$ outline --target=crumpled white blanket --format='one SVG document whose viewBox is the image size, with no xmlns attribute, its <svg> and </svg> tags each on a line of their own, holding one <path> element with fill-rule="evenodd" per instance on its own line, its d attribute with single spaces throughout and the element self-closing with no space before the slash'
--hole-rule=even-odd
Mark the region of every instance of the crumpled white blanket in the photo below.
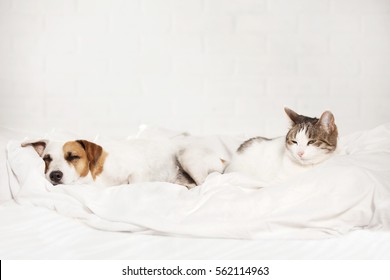
<svg viewBox="0 0 390 280">
<path fill-rule="evenodd" d="M 386 124 L 369 131 L 360 132 L 340 139 L 340 151 L 338 155 L 287 182 L 266 186 L 253 179 L 237 173 L 223 174 L 214 173 L 209 175 L 205 183 L 191 190 L 181 186 L 162 182 L 145 183 L 104 188 L 86 185 L 78 186 L 53 186 L 43 177 L 44 164 L 33 149 L 19 147 L 22 141 L 10 141 L 7 147 L 11 191 L 14 198 L 18 203 L 50 208 L 63 215 L 78 219 L 97 229 L 112 231 L 121 231 L 178 236 L 251 239 L 256 238 L 321 238 L 344 234 L 357 229 L 390 230 L 390 124 Z M 226 148 L 234 146 L 222 137 L 218 137 L 220 149 L 225 151 L 225 156 L 230 153 Z M 216 145 L 215 137 L 212 145 Z"/>
</svg>

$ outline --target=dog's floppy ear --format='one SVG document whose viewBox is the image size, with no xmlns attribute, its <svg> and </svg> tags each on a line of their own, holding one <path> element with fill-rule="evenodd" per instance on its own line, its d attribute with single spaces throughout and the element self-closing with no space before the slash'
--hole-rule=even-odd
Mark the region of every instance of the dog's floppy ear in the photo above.
<svg viewBox="0 0 390 280">
<path fill-rule="evenodd" d="M 47 140 L 41 139 L 43 140 L 40 140 L 32 142 L 28 141 L 29 142 L 24 142 L 21 144 L 21 148 L 22 147 L 32 146 L 38 154 L 41 157 L 49 141 Z"/>
<path fill-rule="evenodd" d="M 86 152 L 87 157 L 89 162 L 90 162 L 90 169 L 94 167 L 97 163 L 103 152 L 103 148 L 100 146 L 92 142 L 90 142 L 86 140 L 76 140 L 76 142 L 80 144 Z"/>
</svg>

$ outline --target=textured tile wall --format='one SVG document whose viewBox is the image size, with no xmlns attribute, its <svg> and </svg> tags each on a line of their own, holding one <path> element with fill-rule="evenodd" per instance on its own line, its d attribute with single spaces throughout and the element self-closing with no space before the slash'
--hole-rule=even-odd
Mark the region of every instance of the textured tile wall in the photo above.
<svg viewBox="0 0 390 280">
<path fill-rule="evenodd" d="M 333 110 L 341 132 L 346 133 L 375 126 L 390 121 L 390 0 L 109 0 L 0 0 L 0 125 L 16 128 L 43 131 L 56 128 L 91 134 L 99 132 L 109 135 L 120 136 L 135 132 L 140 123 L 152 123 L 173 129 L 187 130 L 197 134 L 258 134 L 273 136 L 285 133 L 288 123 L 283 112 L 283 106 L 288 106 L 303 114 L 318 116 L 325 110 Z"/>
</svg>

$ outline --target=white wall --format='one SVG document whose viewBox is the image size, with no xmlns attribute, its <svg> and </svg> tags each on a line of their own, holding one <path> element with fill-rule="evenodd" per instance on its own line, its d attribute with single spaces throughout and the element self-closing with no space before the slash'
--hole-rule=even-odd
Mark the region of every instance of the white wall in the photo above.
<svg viewBox="0 0 390 280">
<path fill-rule="evenodd" d="M 99 0 L 0 0 L 0 125 L 38 131 L 46 131 L 54 127 L 85 133 L 100 132 L 120 136 L 134 132 L 140 123 L 153 123 L 173 129 L 183 129 L 198 134 L 215 134 L 257 133 L 272 136 L 285 132 L 287 124 L 283 111 L 284 104 L 309 116 L 319 116 L 323 110 L 329 109 L 334 112 L 340 131 L 346 133 L 375 126 L 390 121 L 390 0 Z"/>
</svg>

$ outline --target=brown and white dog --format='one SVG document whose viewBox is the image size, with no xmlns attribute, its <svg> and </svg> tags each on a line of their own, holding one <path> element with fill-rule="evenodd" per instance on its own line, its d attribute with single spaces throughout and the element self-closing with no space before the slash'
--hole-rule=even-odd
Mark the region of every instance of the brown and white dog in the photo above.
<svg viewBox="0 0 390 280">
<path fill-rule="evenodd" d="M 175 183 L 191 188 L 202 183 L 209 173 L 216 171 L 222 173 L 224 166 L 223 162 L 216 156 L 211 156 L 201 149 L 186 150 L 178 149 L 170 140 L 133 139 L 122 142 L 117 142 L 107 146 L 107 150 L 98 144 L 85 140 L 62 142 L 43 140 L 22 143 L 22 147 L 32 146 L 45 163 L 45 176 L 53 185 L 62 184 L 68 185 L 77 184 L 92 184 L 104 186 L 111 186 L 134 183 L 157 181 Z M 200 157 L 208 162 L 198 162 Z"/>
</svg>

